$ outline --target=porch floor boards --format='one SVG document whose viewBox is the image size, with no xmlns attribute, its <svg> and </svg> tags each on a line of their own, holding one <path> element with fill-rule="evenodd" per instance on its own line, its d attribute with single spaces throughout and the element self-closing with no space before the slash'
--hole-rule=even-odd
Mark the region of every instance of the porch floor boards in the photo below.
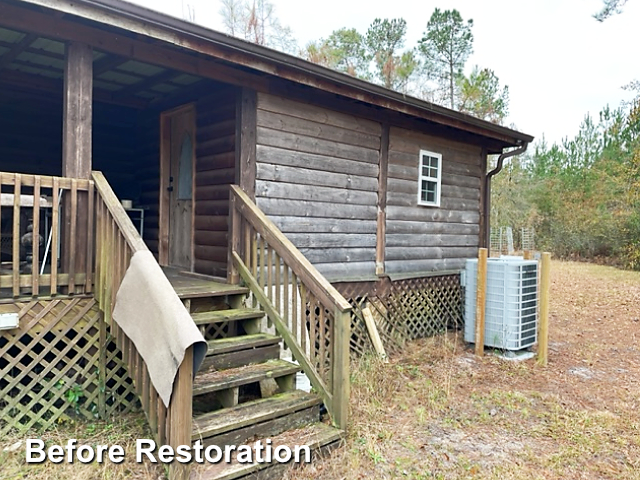
<svg viewBox="0 0 640 480">
<path fill-rule="evenodd" d="M 163 270 L 177 294 L 181 299 L 210 297 L 230 295 L 246 294 L 249 290 L 241 286 L 224 283 L 223 279 L 217 277 L 213 277 L 181 271 L 177 269 L 164 267 Z"/>
</svg>

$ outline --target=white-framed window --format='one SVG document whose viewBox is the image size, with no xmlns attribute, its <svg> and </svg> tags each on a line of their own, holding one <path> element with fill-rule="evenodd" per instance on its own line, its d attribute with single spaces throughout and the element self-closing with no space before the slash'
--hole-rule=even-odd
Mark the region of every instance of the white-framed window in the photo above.
<svg viewBox="0 0 640 480">
<path fill-rule="evenodd" d="M 439 207 L 441 198 L 442 157 L 441 154 L 421 149 L 420 153 L 418 183 L 418 205 L 431 206 Z"/>
</svg>

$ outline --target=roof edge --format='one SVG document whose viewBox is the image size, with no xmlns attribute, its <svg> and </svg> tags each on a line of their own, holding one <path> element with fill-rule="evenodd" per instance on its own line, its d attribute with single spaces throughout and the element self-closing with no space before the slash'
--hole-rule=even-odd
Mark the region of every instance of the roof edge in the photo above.
<svg viewBox="0 0 640 480">
<path fill-rule="evenodd" d="M 485 136 L 504 142 L 509 146 L 516 146 L 533 141 L 533 136 L 460 112 L 368 82 L 288 54 L 259 45 L 138 5 L 121 0 L 19 0 L 22 2 L 37 5 L 75 15 L 102 23 L 108 24 L 156 38 L 163 31 L 162 39 L 198 52 L 190 42 L 181 42 L 177 35 L 184 35 L 200 41 L 204 41 L 237 54 L 246 55 L 266 63 L 258 63 L 249 67 L 262 72 L 284 78 L 282 68 L 288 68 L 302 74 L 313 75 L 327 81 L 349 88 L 366 95 L 372 95 L 418 111 L 409 115 L 420 117 L 419 111 L 429 115 L 428 121 L 435 115 L 441 119 L 440 123 L 465 130 L 461 125 L 452 125 L 451 121 L 478 128 L 486 131 Z M 109 14 L 105 16 L 91 15 L 91 10 L 97 10 Z M 128 22 L 114 23 L 117 17 L 126 18 Z M 298 81 L 300 83 L 323 89 L 312 84 Z M 369 103 L 373 102 L 357 97 L 352 97 Z M 396 108 L 379 104 L 387 108 L 400 111 Z M 212 56 L 210 52 L 201 52 Z M 153 27 L 160 30 L 155 32 Z"/>
</svg>

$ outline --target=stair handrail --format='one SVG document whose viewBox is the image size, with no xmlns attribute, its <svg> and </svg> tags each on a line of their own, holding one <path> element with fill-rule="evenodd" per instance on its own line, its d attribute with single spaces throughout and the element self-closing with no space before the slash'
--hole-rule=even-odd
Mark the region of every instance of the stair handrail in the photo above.
<svg viewBox="0 0 640 480">
<path fill-rule="evenodd" d="M 192 427 L 192 402 L 193 346 L 187 349 L 174 380 L 170 403 L 167 408 L 155 389 L 146 364 L 133 342 L 112 318 L 117 293 L 134 254 L 138 252 L 149 251 L 123 206 L 116 196 L 103 174 L 98 171 L 93 171 L 92 176 L 95 186 L 96 235 L 95 258 L 95 294 L 104 317 L 101 323 L 101 337 L 106 340 L 107 329 L 121 352 L 129 374 L 156 441 L 160 445 L 169 445 L 174 448 L 191 443 Z M 189 476 L 189 465 L 173 462 L 169 470 L 169 480 L 186 480 Z M 100 368 L 101 382 L 104 386 L 104 368 Z M 156 336 L 162 332 L 153 332 Z"/>
<path fill-rule="evenodd" d="M 233 283 L 241 277 L 278 331 L 293 356 L 297 360 L 313 386 L 323 398 L 336 426 L 346 429 L 349 398 L 349 345 L 350 341 L 351 305 L 258 207 L 238 185 L 230 185 L 231 214 L 230 271 L 229 278 Z"/>
</svg>

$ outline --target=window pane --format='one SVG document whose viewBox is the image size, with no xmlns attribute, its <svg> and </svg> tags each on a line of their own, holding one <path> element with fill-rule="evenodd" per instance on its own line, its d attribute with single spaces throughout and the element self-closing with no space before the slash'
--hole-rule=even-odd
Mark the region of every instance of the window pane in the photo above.
<svg viewBox="0 0 640 480">
<path fill-rule="evenodd" d="M 419 190 L 419 202 L 423 204 L 430 204 L 434 205 L 438 202 L 439 190 L 439 182 L 442 174 L 441 170 L 442 162 L 441 157 L 434 153 L 426 152 L 424 150 L 420 157 L 419 174 L 418 182 Z"/>
<path fill-rule="evenodd" d="M 435 203 L 436 199 L 437 188 L 437 184 L 438 183 L 424 180 L 423 179 L 421 189 L 421 196 L 420 194 L 421 201 L 423 201 L 431 203 Z"/>
</svg>

